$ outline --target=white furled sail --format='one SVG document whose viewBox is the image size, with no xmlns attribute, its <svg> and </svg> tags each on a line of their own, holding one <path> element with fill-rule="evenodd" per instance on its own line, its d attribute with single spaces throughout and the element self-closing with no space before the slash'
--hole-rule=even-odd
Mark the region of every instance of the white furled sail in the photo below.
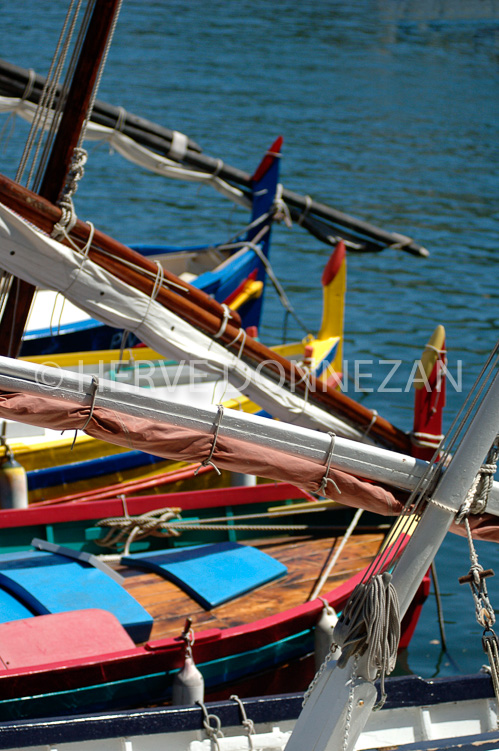
<svg viewBox="0 0 499 751">
<path fill-rule="evenodd" d="M 369 441 L 361 431 L 310 402 L 298 393 L 294 393 L 266 375 L 263 367 L 253 367 L 218 343 L 157 302 L 153 293 L 150 297 L 107 272 L 78 249 L 67 247 L 39 231 L 0 203 L 0 267 L 31 284 L 57 290 L 69 300 L 93 317 L 111 326 L 133 332 L 143 342 L 167 358 L 189 362 L 206 371 L 219 374 L 222 382 L 226 380 L 275 417 L 297 425 L 331 431 L 350 438 Z M 157 289 L 161 281 L 161 271 L 158 266 Z"/>
</svg>

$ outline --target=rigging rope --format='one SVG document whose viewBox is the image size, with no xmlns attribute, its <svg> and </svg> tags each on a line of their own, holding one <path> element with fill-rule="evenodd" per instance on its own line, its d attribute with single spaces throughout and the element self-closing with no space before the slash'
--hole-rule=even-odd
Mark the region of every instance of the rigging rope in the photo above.
<svg viewBox="0 0 499 751">
<path fill-rule="evenodd" d="M 380 708 L 385 701 L 384 680 L 394 667 L 400 634 L 400 616 L 397 594 L 391 583 L 391 574 L 380 570 L 397 563 L 406 535 L 410 532 L 415 520 L 418 524 L 427 503 L 435 503 L 433 496 L 436 486 L 450 459 L 451 453 L 458 441 L 465 435 L 471 416 L 492 384 L 498 362 L 499 341 L 484 365 L 469 394 L 448 432 L 445 449 L 437 448 L 431 462 L 404 506 L 403 513 L 399 516 L 385 542 L 383 551 L 372 561 L 361 582 L 356 588 L 335 627 L 333 648 L 342 646 L 342 654 L 337 664 L 343 668 L 351 657 L 365 656 L 365 672 L 372 681 L 379 676 L 381 680 L 381 698 L 375 708 Z M 491 628 L 495 617 L 488 601 L 484 579 L 491 572 L 484 572 L 472 557 L 472 568 L 468 577 L 475 599 L 477 611 L 487 627 L 488 634 L 484 646 L 491 659 L 491 669 L 496 671 L 495 679 L 499 688 L 499 661 L 493 662 L 499 655 L 499 644 Z M 479 473 L 465 505 L 464 513 L 469 513 L 474 500 L 478 498 L 479 502 L 474 508 L 483 509 L 483 502 L 492 479 L 499 451 L 497 437 L 487 457 L 485 466 Z M 466 526 L 470 543 L 470 554 L 473 549 L 469 524 L 466 518 Z M 448 507 L 447 511 L 456 515 L 456 509 Z"/>
</svg>

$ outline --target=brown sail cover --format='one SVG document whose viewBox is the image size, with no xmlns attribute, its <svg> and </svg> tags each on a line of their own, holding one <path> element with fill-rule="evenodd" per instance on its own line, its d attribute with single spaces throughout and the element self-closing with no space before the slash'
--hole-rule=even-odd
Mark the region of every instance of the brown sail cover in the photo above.
<svg viewBox="0 0 499 751">
<path fill-rule="evenodd" d="M 148 418 L 139 418 L 96 405 L 89 421 L 90 407 L 45 396 L 1 391 L 0 396 L 0 417 L 46 428 L 65 430 L 79 430 L 86 424 L 85 433 L 99 439 L 134 450 L 140 450 L 169 459 L 190 462 L 202 462 L 208 458 L 212 449 L 214 436 L 183 427 L 166 425 Z M 291 456 L 277 450 L 218 435 L 212 457 L 213 463 L 220 469 L 249 474 L 277 481 L 289 482 L 309 492 L 319 492 L 326 468 L 304 457 Z M 387 490 L 338 470 L 330 469 L 327 477 L 334 482 L 328 482 L 322 494 L 343 504 L 386 516 L 399 515 L 404 503 Z M 474 538 L 499 542 L 499 530 L 495 517 L 489 514 L 469 518 Z M 465 534 L 464 529 L 453 524 L 450 530 L 457 534 Z"/>
</svg>

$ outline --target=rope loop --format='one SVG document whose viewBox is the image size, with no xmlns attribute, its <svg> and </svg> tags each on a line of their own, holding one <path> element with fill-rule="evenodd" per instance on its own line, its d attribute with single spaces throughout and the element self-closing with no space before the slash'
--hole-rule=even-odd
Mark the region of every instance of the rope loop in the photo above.
<svg viewBox="0 0 499 751">
<path fill-rule="evenodd" d="M 479 562 L 474 544 L 468 519 L 464 519 L 469 549 L 470 561 L 471 563 L 469 573 L 465 576 L 458 579 L 460 583 L 469 583 L 474 602 L 476 619 L 479 625 L 485 629 L 489 629 L 495 624 L 495 613 L 488 596 L 486 581 L 486 577 L 493 575 L 493 571 L 489 570 L 485 571 Z"/>
<path fill-rule="evenodd" d="M 281 183 L 277 184 L 273 207 L 273 217 L 275 221 L 284 221 L 285 226 L 289 228 L 292 227 L 292 220 L 290 211 L 282 196 L 283 192 L 283 187 Z"/>
<path fill-rule="evenodd" d="M 212 336 L 216 339 L 222 337 L 225 332 L 227 325 L 228 321 L 232 318 L 232 312 L 228 305 L 224 303 L 222 303 L 223 312 L 223 316 L 219 330 Z"/>
<path fill-rule="evenodd" d="M 329 475 L 330 467 L 334 451 L 336 435 L 334 432 L 327 432 L 331 439 L 326 462 L 326 468 L 319 488 L 319 492 L 325 497 L 327 489 L 327 484 L 330 483 L 334 486 L 338 493 L 341 495 L 341 491 L 336 483 L 333 479 L 328 476 Z"/>
<path fill-rule="evenodd" d="M 33 90 L 36 78 L 36 73 L 34 69 L 30 68 L 28 71 L 28 79 L 23 93 L 20 98 L 20 101 L 23 102 L 28 99 L 31 94 Z"/>
<path fill-rule="evenodd" d="M 159 537 L 179 537 L 181 532 L 177 529 L 171 527 L 171 522 L 182 520 L 178 509 L 168 507 L 154 510 L 137 516 L 130 516 L 125 508 L 125 515 L 121 517 L 111 517 L 98 521 L 96 526 L 110 529 L 104 538 L 96 540 L 97 544 L 103 547 L 114 549 L 125 540 L 123 555 L 128 555 L 133 541 L 140 541 L 150 536 Z"/>
<path fill-rule="evenodd" d="M 202 710 L 203 714 L 203 726 L 207 735 L 214 745 L 216 750 L 220 751 L 220 744 L 218 743 L 218 739 L 223 738 L 222 726 L 220 718 L 216 715 L 208 713 L 206 707 L 202 701 L 200 700 L 196 701 Z M 214 721 L 214 728 L 211 724 L 211 721 Z"/>
<path fill-rule="evenodd" d="M 93 374 L 92 378 L 92 382 L 90 388 L 91 389 L 90 394 L 91 397 L 90 410 L 89 414 L 84 424 L 80 429 L 76 429 L 71 447 L 71 452 L 73 449 L 76 441 L 78 430 L 85 431 L 89 424 L 93 416 L 94 409 L 95 407 L 95 403 L 99 387 L 99 378 Z"/>
<path fill-rule="evenodd" d="M 230 699 L 234 701 L 238 704 L 241 713 L 242 719 L 241 723 L 247 732 L 248 738 L 249 749 L 254 750 L 253 740 L 251 736 L 256 734 L 254 723 L 253 720 L 248 718 L 243 703 L 237 695 L 231 695 Z"/>
<path fill-rule="evenodd" d="M 312 206 L 313 200 L 308 194 L 305 198 L 305 206 L 297 221 L 298 226 L 302 226 L 303 221 L 305 220 Z"/>
<path fill-rule="evenodd" d="M 214 425 L 214 436 L 213 441 L 209 455 L 199 466 L 194 473 L 194 476 L 197 476 L 201 466 L 207 466 L 209 465 L 213 467 L 219 476 L 222 474 L 212 459 L 214 453 L 223 415 L 224 413 L 224 408 L 222 404 L 218 404 L 218 413 Z"/>
<path fill-rule="evenodd" d="M 216 162 L 216 166 L 213 172 L 211 173 L 210 173 L 212 178 L 214 178 L 218 176 L 224 167 L 225 166 L 223 160 L 217 157 Z"/>
</svg>

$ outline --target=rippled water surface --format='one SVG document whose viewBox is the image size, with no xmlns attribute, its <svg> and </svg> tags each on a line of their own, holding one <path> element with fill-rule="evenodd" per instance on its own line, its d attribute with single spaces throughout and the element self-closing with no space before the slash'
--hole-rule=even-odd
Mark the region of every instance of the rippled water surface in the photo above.
<svg viewBox="0 0 499 751">
<path fill-rule="evenodd" d="M 281 174 L 284 186 L 389 230 L 407 234 L 431 251 L 426 261 L 395 250 L 349 257 L 345 358 L 373 360 L 372 391 L 363 400 L 404 429 L 411 429 L 413 396 L 406 388 L 411 366 L 438 322 L 446 327 L 450 369 L 458 385 L 449 389 L 446 411 L 448 425 L 498 336 L 498 244 L 499 3 L 495 0 L 329 0 L 323 2 L 250 0 L 182 0 L 163 1 L 125 0 L 98 97 L 190 136 L 209 154 L 250 173 L 278 134 L 285 136 Z M 86 173 L 76 201 L 78 215 L 123 241 L 163 241 L 191 244 L 211 238 L 222 240 L 245 225 L 246 214 L 213 191 L 148 175 L 102 148 L 91 147 Z M 470 592 L 457 584 L 457 577 L 468 572 L 466 540 L 449 535 L 437 557 L 449 654 L 441 654 L 434 596 L 430 597 L 405 660 L 409 669 L 425 676 L 477 670 L 484 660 Z M 274 233 L 272 263 L 292 302 L 311 331 L 319 327 L 321 310 L 320 276 L 330 251 L 300 228 L 279 226 Z M 0 5 L 2 28 L 0 58 L 46 74 L 67 4 L 56 0 L 46 3 L 20 0 Z M 0 154 L 0 169 L 13 177 L 28 128 L 18 121 L 9 141 L 5 130 Z M 283 314 L 275 293 L 267 293 L 261 335 L 268 344 L 281 338 Z M 376 394 L 376 386 L 389 372 L 378 361 L 402 358 L 394 393 Z M 497 568 L 499 553 L 490 543 L 477 546 L 484 568 Z M 493 606 L 499 607 L 499 585 L 493 579 L 488 587 Z"/>
</svg>

